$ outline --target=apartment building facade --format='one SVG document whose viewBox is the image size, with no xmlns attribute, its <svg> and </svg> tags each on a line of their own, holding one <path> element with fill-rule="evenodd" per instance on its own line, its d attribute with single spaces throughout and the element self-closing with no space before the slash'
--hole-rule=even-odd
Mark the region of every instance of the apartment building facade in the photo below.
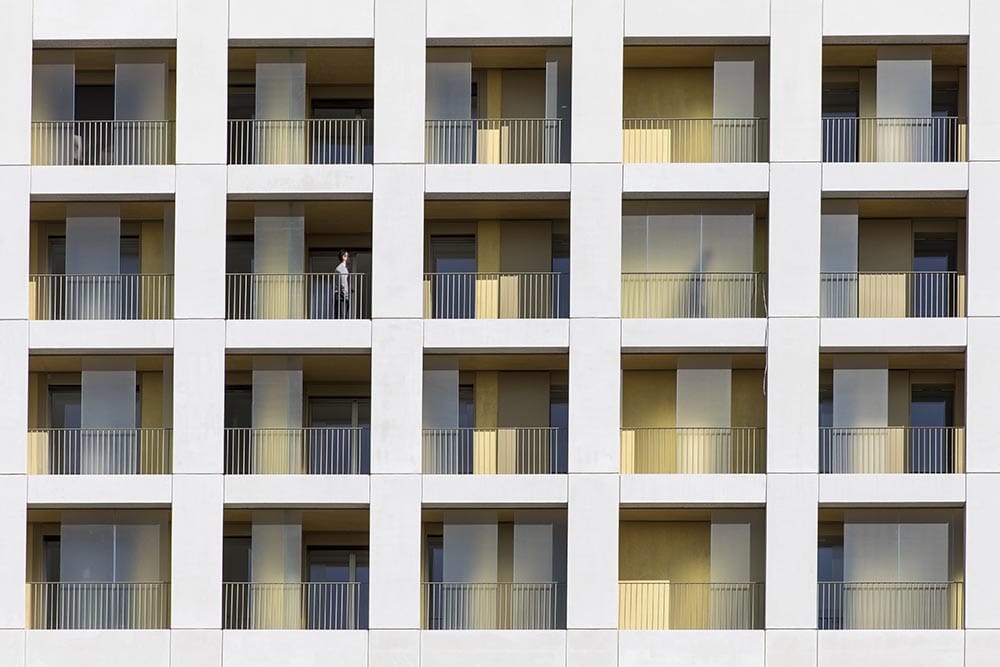
<svg viewBox="0 0 1000 667">
<path fill-rule="evenodd" d="M 1000 399 L 1000 264 L 993 258 L 1000 212 L 1000 91 L 992 68 L 1000 56 L 1000 7 L 990 0 L 510 0 L 504 4 L 437 0 L 132 0 L 9 0 L 0 29 L 0 206 L 0 435 L 0 665 L 264 666 L 269 665 L 651 667 L 655 665 L 987 667 L 1000 655 L 999 457 L 993 408 Z"/>
</svg>

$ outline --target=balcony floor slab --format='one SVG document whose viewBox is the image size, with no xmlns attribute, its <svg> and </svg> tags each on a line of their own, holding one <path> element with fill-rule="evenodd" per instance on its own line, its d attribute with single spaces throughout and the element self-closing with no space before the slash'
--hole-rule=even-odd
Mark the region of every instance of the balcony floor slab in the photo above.
<svg viewBox="0 0 1000 667">
<path fill-rule="evenodd" d="M 754 506 L 763 506 L 766 499 L 766 477 L 762 474 L 633 474 L 620 476 L 620 501 L 623 506 L 640 507 L 739 505 Z"/>
<path fill-rule="evenodd" d="M 482 351 L 513 352 L 566 351 L 569 345 L 569 319 L 453 319 L 449 320 L 424 320 L 424 347 L 435 352 Z"/>
<path fill-rule="evenodd" d="M 425 192 L 429 195 L 482 195 L 517 196 L 532 195 L 538 198 L 561 197 L 567 196 L 570 190 L 570 164 L 449 164 L 445 165 L 426 165 L 425 170 Z"/>
<path fill-rule="evenodd" d="M 958 506 L 964 504 L 966 497 L 966 482 L 964 474 L 820 474 L 819 479 L 818 496 L 820 504 L 831 506 L 873 506 L 896 505 L 934 506 Z"/>
<path fill-rule="evenodd" d="M 226 346 L 228 350 L 249 353 L 308 353 L 334 349 L 347 352 L 367 352 L 371 347 L 371 320 L 311 320 L 296 319 L 292 320 L 226 320 Z"/>
<path fill-rule="evenodd" d="M 820 344 L 825 352 L 848 351 L 904 351 L 909 352 L 960 351 L 965 349 L 968 339 L 968 322 L 966 318 L 820 318 Z"/>
<path fill-rule="evenodd" d="M 324 507 L 328 506 L 365 507 L 369 502 L 369 477 L 365 475 L 274 475 L 225 475 L 224 480 L 224 502 L 229 505 L 243 507 L 291 506 L 298 507 Z"/>
<path fill-rule="evenodd" d="M 622 351 L 633 352 L 642 352 L 662 350 L 671 350 L 679 352 L 712 350 L 733 352 L 764 351 L 767 325 L 765 318 L 683 318 L 673 319 L 622 319 Z"/>
<path fill-rule="evenodd" d="M 173 320 L 46 320 L 42 321 L 30 321 L 28 326 L 29 348 L 31 352 L 40 353 L 49 352 L 63 354 L 112 351 L 126 351 L 130 353 L 146 353 L 169 352 L 173 347 Z"/>
<path fill-rule="evenodd" d="M 823 163 L 822 168 L 822 190 L 824 195 L 836 197 L 853 197 L 857 196 L 872 197 L 912 196 L 927 197 L 953 197 L 965 195 L 969 187 L 968 163 L 959 162 L 945 163 L 925 163 L 862 162 L 858 163 Z"/>
<path fill-rule="evenodd" d="M 172 483 L 170 475 L 28 475 L 27 480 L 27 501 L 30 506 L 38 507 L 51 506 L 148 506 L 169 506 L 172 500 Z"/>
<path fill-rule="evenodd" d="M 425 505 L 457 507 L 462 506 L 476 507 L 491 506 L 565 506 L 568 496 L 568 476 L 563 475 L 422 475 L 422 500 Z"/>
<path fill-rule="evenodd" d="M 769 188 L 769 165 L 765 163 L 630 163 L 623 165 L 623 193 L 626 198 L 640 198 L 666 194 L 677 197 L 708 195 L 740 198 L 745 197 L 766 196 Z"/>
</svg>

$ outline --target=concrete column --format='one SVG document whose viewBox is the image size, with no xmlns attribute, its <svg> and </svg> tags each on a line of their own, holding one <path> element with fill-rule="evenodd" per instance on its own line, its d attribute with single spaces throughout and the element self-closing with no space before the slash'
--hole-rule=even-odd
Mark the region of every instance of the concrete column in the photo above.
<svg viewBox="0 0 1000 667">
<path fill-rule="evenodd" d="M 819 313 L 819 287 L 821 224 L 821 165 L 817 163 L 809 164 L 771 164 L 768 241 L 769 242 L 768 313 L 770 317 L 816 317 Z"/>
<path fill-rule="evenodd" d="M 225 261 L 226 215 L 227 168 L 222 165 L 177 166 L 176 171 L 175 237 L 175 256 L 183 259 L 175 264 L 175 319 L 202 318 L 223 318 L 225 314 Z"/>
<path fill-rule="evenodd" d="M 23 319 L 28 318 L 28 292 L 27 288 L 28 276 L 30 197 L 30 168 L 22 166 L 0 166 L 0 209 L 6 212 L 7 221 L 0 228 L 0 247 L 10 249 L 3 262 L 0 262 L 0 318 Z"/>
<path fill-rule="evenodd" d="M 373 474 L 405 473 L 416 474 L 421 473 L 422 403 L 423 340 L 421 322 L 414 320 L 375 320 L 372 326 L 371 430 L 373 443 L 391 443 L 391 446 L 373 446 L 371 468 Z"/>
<path fill-rule="evenodd" d="M 572 139 L 571 155 L 573 163 L 620 163 L 622 158 L 622 106 L 624 0 L 575 0 L 572 13 L 573 45 L 572 84 L 573 107 L 571 135 Z"/>
<path fill-rule="evenodd" d="M 770 5 L 770 77 L 771 87 L 770 112 L 771 162 L 819 162 L 821 155 L 821 125 L 822 91 L 820 85 L 801 85 L 802 81 L 818 82 L 822 71 L 822 29 L 823 11 L 822 0 L 771 0 Z M 776 258 L 772 255 L 771 262 L 773 267 Z M 776 230 L 772 227 L 771 234 L 773 238 Z"/>
<path fill-rule="evenodd" d="M 211 474 L 182 474 L 173 476 L 173 498 L 171 524 L 171 628 L 221 628 L 222 604 L 223 483 L 223 476 Z M 191 545 L 200 545 L 192 550 Z"/>
<path fill-rule="evenodd" d="M 26 520 L 26 476 L 17 474 L 0 474 L 0 529 L 5 537 L 5 543 L 9 547 L 0 550 L 0 629 L 25 629 Z"/>
<path fill-rule="evenodd" d="M 0 394 L 6 398 L 0 404 L 0 437 L 6 445 L 0 449 L 0 480 L 5 474 L 23 475 L 26 470 L 27 453 L 28 375 L 28 326 L 26 321 L 0 321 L 0 339 L 5 343 L 0 349 Z"/>
<path fill-rule="evenodd" d="M 225 321 L 190 320 L 174 322 L 174 387 L 174 473 L 221 474 L 223 470 L 223 431 L 225 364 Z"/>
<path fill-rule="evenodd" d="M 814 473 L 818 471 L 818 444 L 819 323 L 817 319 L 797 318 L 775 318 L 769 322 L 767 386 L 767 469 L 769 473 L 795 472 Z"/>
<path fill-rule="evenodd" d="M 0 165 L 26 165 L 30 163 L 31 147 L 30 123 L 32 111 L 32 55 L 33 3 L 29 0 L 17 0 L 4 6 L 4 18 L 0 25 L 0 60 L 6 64 L 0 70 L 0 90 L 4 90 L 4 103 L 0 108 Z M 10 222 L 21 219 L 11 215 Z M 0 186 L 0 194 L 6 189 Z"/>
<path fill-rule="evenodd" d="M 968 281 L 967 312 L 970 317 L 1000 317 L 1000 291 L 993 287 L 1000 284 L 1000 262 L 996 261 L 994 249 L 1000 242 L 1000 228 L 994 222 L 1000 215 L 1000 188 L 995 187 L 1000 180 L 1000 165 L 996 162 L 974 162 L 969 164 L 969 188 L 967 218 L 967 237 L 968 253 L 967 272 L 970 277 Z M 978 136 L 978 130 L 972 136 Z"/>
<path fill-rule="evenodd" d="M 229 15 L 227 3 L 205 3 L 200 0 L 176 0 L 177 10 L 176 95 L 176 163 L 181 164 L 226 164 L 228 93 L 228 49 Z"/>
<path fill-rule="evenodd" d="M 621 310 L 622 185 L 620 165 L 584 165 L 574 164 L 572 168 L 572 189 L 570 199 L 570 215 L 572 222 L 570 237 L 570 314 L 572 318 L 591 317 L 620 317 Z"/>
<path fill-rule="evenodd" d="M 570 321 L 569 381 L 569 473 L 617 473 L 620 465 L 620 395 L 621 391 L 620 324 L 618 320 L 574 319 Z"/>
<path fill-rule="evenodd" d="M 424 167 L 417 165 L 374 165 L 372 239 L 372 310 L 374 318 L 420 318 L 423 314 L 424 239 L 423 235 Z"/>
<path fill-rule="evenodd" d="M 370 569 L 370 618 L 369 627 L 373 630 L 418 630 L 421 625 L 420 611 L 421 589 L 421 483 L 419 475 L 374 474 L 371 480 Z M 398 638 L 409 645 L 407 637 Z"/>
<path fill-rule="evenodd" d="M 818 522 L 817 502 L 818 484 L 817 476 L 805 474 L 772 474 L 767 478 L 766 539 L 766 571 L 767 593 L 765 600 L 765 628 L 769 631 L 773 629 L 808 629 L 816 627 L 817 613 L 817 564 Z M 814 438 L 803 443 L 817 442 Z"/>
<path fill-rule="evenodd" d="M 567 629 L 611 629 L 618 627 L 618 554 L 619 486 L 617 474 L 576 474 L 570 473 L 569 485 L 568 523 L 567 532 Z"/>
<path fill-rule="evenodd" d="M 420 102 L 425 99 L 426 15 L 426 3 L 409 0 L 381 0 L 375 4 L 374 32 L 375 36 L 374 107 L 374 160 L 376 164 L 422 163 L 424 159 L 424 105 Z M 379 301 L 373 297 L 373 304 Z"/>
<path fill-rule="evenodd" d="M 1000 116 L 995 111 L 1000 103 L 1000 91 L 991 72 L 992 64 L 1000 60 L 1000 4 L 989 0 L 969 0 L 968 86 L 968 112 L 970 123 L 974 123 L 975 131 L 970 133 L 969 159 L 977 161 L 1000 161 Z"/>
</svg>

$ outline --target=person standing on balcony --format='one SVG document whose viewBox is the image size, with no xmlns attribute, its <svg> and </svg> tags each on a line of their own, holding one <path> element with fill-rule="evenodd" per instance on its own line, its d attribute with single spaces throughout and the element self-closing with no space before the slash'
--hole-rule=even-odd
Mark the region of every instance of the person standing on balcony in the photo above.
<svg viewBox="0 0 1000 667">
<path fill-rule="evenodd" d="M 350 257 L 347 251 L 342 250 L 339 254 L 340 263 L 335 268 L 335 306 L 335 318 L 346 319 L 350 317 L 350 298 L 349 261 Z"/>
</svg>

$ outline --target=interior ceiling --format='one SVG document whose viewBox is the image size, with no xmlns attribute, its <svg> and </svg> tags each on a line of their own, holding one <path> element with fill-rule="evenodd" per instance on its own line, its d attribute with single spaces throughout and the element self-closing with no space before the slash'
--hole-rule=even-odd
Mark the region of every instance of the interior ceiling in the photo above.
<svg viewBox="0 0 1000 667">
<path fill-rule="evenodd" d="M 475 509 L 469 510 L 463 509 L 423 508 L 422 513 L 422 521 L 426 524 L 436 524 L 443 523 L 446 515 L 455 518 L 459 518 L 465 516 L 483 522 L 509 522 L 530 520 L 561 522 L 566 520 L 566 510 L 562 509 L 542 508 L 535 509 L 531 508 L 494 508 L 487 509 Z"/>
<path fill-rule="evenodd" d="M 426 354 L 424 364 L 425 370 L 439 369 L 443 370 L 454 369 L 456 364 L 459 371 L 545 371 L 568 370 L 568 354 L 493 354 L 471 355 L 444 355 Z"/>
<path fill-rule="evenodd" d="M 879 45 L 823 45 L 823 67 L 876 67 Z M 932 62 L 933 66 L 966 66 L 968 47 L 964 44 L 948 44 L 930 46 Z"/>
<path fill-rule="evenodd" d="M 545 69 L 548 48 L 543 46 L 494 46 L 468 47 L 446 46 L 444 47 L 430 47 L 427 51 L 427 62 L 454 62 L 458 61 L 471 62 L 471 67 L 475 69 Z"/>
<path fill-rule="evenodd" d="M 678 361 L 682 359 L 688 360 L 703 359 L 708 367 L 721 360 L 730 360 L 732 369 L 763 369 L 765 364 L 765 355 L 759 354 L 678 355 L 673 354 L 622 354 L 622 370 L 672 370 L 677 368 Z"/>
<path fill-rule="evenodd" d="M 372 200 L 324 200 L 302 202 L 305 221 L 305 234 L 353 234 L 362 233 L 371 234 Z M 231 200 L 227 204 L 227 221 L 231 223 L 236 222 L 252 222 L 254 218 L 255 201 Z"/>
<path fill-rule="evenodd" d="M 860 218 L 966 218 L 967 202 L 965 198 L 942 199 L 922 199 L 900 198 L 898 199 L 862 199 L 858 201 L 858 210 Z"/>
<path fill-rule="evenodd" d="M 122 220 L 163 220 L 165 204 L 161 202 L 139 201 L 129 201 L 127 202 L 105 202 L 119 205 Z M 30 206 L 30 218 L 32 222 L 65 222 L 68 208 L 75 204 L 71 202 L 32 202 Z M 94 202 L 86 202 L 90 205 Z"/>
<path fill-rule="evenodd" d="M 562 200 L 429 200 L 425 202 L 424 212 L 425 220 L 553 220 L 569 218 L 569 201 Z"/>
<path fill-rule="evenodd" d="M 82 371 L 83 359 L 88 357 L 81 356 L 59 355 L 29 355 L 29 372 L 50 373 L 78 373 Z M 115 355 L 89 355 L 89 358 L 99 357 L 104 360 L 119 359 L 135 360 L 136 371 L 162 371 L 167 357 L 163 355 L 139 355 L 135 356 Z"/>
<path fill-rule="evenodd" d="M 133 53 L 140 54 L 144 57 L 162 54 L 166 56 L 168 69 L 175 70 L 176 66 L 176 49 L 151 49 L 137 48 L 129 49 L 82 48 L 78 49 L 35 49 L 34 54 L 34 62 L 51 59 L 71 58 L 77 70 L 90 71 L 111 71 L 115 70 L 116 53 L 127 54 Z"/>
<path fill-rule="evenodd" d="M 329 383 L 370 382 L 370 355 L 308 355 L 301 357 L 303 370 L 303 382 Z M 227 355 L 225 363 L 226 372 L 252 372 L 254 357 L 250 355 Z M 257 359 L 263 359 L 268 357 L 260 356 Z"/>
<path fill-rule="evenodd" d="M 965 353 L 913 353 L 891 354 L 838 354 L 822 353 L 819 360 L 820 370 L 829 370 L 835 368 L 835 360 L 839 362 L 839 366 L 866 368 L 866 361 L 875 361 L 888 360 L 888 369 L 895 370 L 960 370 L 965 368 Z M 848 364 L 848 358 L 858 362 Z"/>
<path fill-rule="evenodd" d="M 622 208 L 623 215 L 656 215 L 658 210 L 671 209 L 672 214 L 678 205 L 683 205 L 684 210 L 698 211 L 699 207 L 713 207 L 717 210 L 722 200 L 672 199 L 625 199 Z M 759 219 L 767 219 L 769 208 L 767 199 L 741 199 L 739 200 L 723 200 L 731 203 L 737 202 L 733 205 L 739 208 L 752 203 L 755 217 Z"/>
<path fill-rule="evenodd" d="M 624 69 L 639 68 L 695 68 L 699 67 L 712 68 L 714 65 L 716 46 L 695 46 L 625 46 L 623 53 Z"/>
<path fill-rule="evenodd" d="M 330 47 L 332 48 L 277 49 L 229 48 L 229 71 L 255 71 L 258 53 L 287 54 L 293 51 L 304 53 L 306 65 L 306 85 L 372 85 L 374 69 L 374 50 L 370 47 Z"/>
<path fill-rule="evenodd" d="M 295 510 L 282 508 L 281 512 L 291 511 L 292 515 L 287 520 L 292 523 L 297 523 L 300 514 L 303 532 L 369 532 L 369 511 L 364 509 L 311 509 Z M 226 508 L 224 512 L 224 523 L 229 524 L 243 523 L 252 524 L 254 512 L 264 512 L 273 515 L 273 510 L 265 510 L 242 508 Z"/>
<path fill-rule="evenodd" d="M 682 522 L 701 522 L 710 521 L 713 510 L 707 509 L 659 508 L 622 508 L 620 512 L 620 521 L 634 521 L 657 522 L 671 521 Z M 753 519 L 755 515 L 762 515 L 758 518 L 763 519 L 763 509 L 752 508 L 738 509 L 725 508 L 725 512 L 728 517 L 738 514 L 744 515 L 747 521 Z"/>
</svg>

